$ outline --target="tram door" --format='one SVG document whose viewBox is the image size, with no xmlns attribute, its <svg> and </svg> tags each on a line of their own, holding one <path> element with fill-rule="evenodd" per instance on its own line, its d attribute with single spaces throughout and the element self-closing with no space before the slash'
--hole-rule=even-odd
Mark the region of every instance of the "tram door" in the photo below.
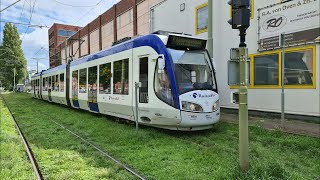
<svg viewBox="0 0 320 180">
<path fill-rule="evenodd" d="M 72 101 L 73 107 L 78 108 L 79 108 L 78 95 L 78 70 L 76 70 L 72 72 Z"/>
<path fill-rule="evenodd" d="M 99 110 L 97 100 L 97 66 L 92 67 L 88 68 L 88 105 L 91 111 L 98 112 L 99 112 Z"/>
<path fill-rule="evenodd" d="M 133 72 L 137 75 L 135 76 L 134 77 L 134 82 L 139 82 L 139 86 L 137 94 L 138 104 L 138 115 L 139 117 L 137 121 L 147 123 L 151 120 L 147 117 L 150 117 L 150 107 L 148 107 L 149 99 L 149 88 L 150 84 L 149 79 L 150 74 L 149 71 L 149 67 L 150 65 L 148 56 L 142 56 L 135 60 L 139 63 L 134 63 L 133 65 L 133 69 L 138 71 Z M 135 115 L 136 111 L 135 107 L 136 99 L 134 95 L 134 97 L 133 102 L 134 109 L 133 110 Z M 133 94 L 136 95 L 136 93 L 134 85 L 133 84 L 134 89 L 133 90 Z"/>
</svg>

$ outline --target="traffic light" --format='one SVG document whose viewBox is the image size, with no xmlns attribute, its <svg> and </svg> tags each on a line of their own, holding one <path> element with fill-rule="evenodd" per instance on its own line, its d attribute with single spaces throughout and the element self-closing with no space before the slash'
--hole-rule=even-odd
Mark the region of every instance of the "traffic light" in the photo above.
<svg viewBox="0 0 320 180">
<path fill-rule="evenodd" d="M 247 29 L 250 25 L 250 10 L 249 8 L 250 4 L 249 0 L 231 0 L 227 3 L 232 6 L 230 7 L 232 8 L 231 12 L 232 20 L 231 18 L 228 22 L 231 26 L 232 24 L 232 29 L 242 29 L 240 28 Z"/>
</svg>

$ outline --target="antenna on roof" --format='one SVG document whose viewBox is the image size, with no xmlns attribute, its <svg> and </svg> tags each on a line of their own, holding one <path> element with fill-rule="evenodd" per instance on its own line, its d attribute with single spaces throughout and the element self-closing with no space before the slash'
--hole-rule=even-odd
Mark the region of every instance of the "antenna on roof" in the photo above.
<svg viewBox="0 0 320 180">
<path fill-rule="evenodd" d="M 168 36 L 170 34 L 179 34 L 183 35 L 192 36 L 191 34 L 186 34 L 182 32 L 175 32 L 169 31 L 159 30 L 154 32 L 151 34 L 163 35 Z"/>
<path fill-rule="evenodd" d="M 132 37 L 126 37 L 124 38 L 119 40 L 112 43 L 112 46 L 114 46 L 124 42 L 128 41 L 132 39 Z"/>
</svg>

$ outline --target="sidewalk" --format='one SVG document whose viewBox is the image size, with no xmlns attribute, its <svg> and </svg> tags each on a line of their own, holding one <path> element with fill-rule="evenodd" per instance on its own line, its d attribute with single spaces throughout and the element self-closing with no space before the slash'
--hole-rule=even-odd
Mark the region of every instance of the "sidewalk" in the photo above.
<svg viewBox="0 0 320 180">
<path fill-rule="evenodd" d="M 272 130 L 279 130 L 288 133 L 294 134 L 303 135 L 320 138 L 320 124 L 306 122 L 294 120 L 286 120 L 282 129 L 281 126 L 281 120 L 279 119 L 275 119 L 263 117 L 255 117 L 249 116 L 249 125 L 252 126 L 257 126 Z M 232 123 L 238 123 L 238 114 L 225 113 L 221 113 L 221 121 Z"/>
</svg>

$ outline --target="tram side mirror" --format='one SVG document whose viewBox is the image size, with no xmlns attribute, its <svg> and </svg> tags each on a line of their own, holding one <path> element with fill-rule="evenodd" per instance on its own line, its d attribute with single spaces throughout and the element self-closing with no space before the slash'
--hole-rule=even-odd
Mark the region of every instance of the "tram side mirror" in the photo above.
<svg viewBox="0 0 320 180">
<path fill-rule="evenodd" d="M 163 55 L 159 55 L 157 60 L 158 64 L 158 70 L 164 71 L 163 70 L 165 69 L 165 59 Z"/>
</svg>

